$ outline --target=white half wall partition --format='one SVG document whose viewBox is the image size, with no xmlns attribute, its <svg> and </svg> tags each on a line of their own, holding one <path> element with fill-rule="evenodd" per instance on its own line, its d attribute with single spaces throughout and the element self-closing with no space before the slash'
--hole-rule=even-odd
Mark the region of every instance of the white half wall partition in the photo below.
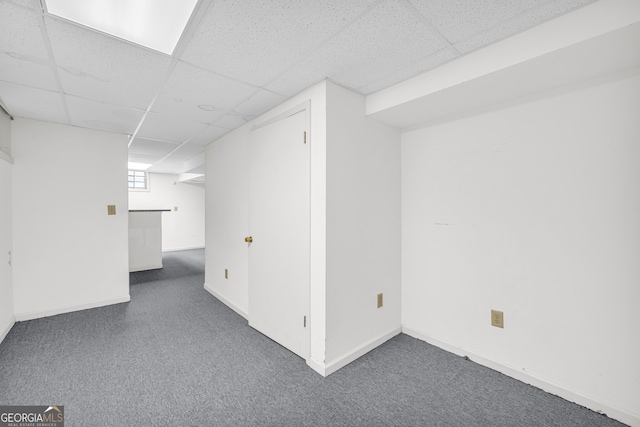
<svg viewBox="0 0 640 427">
<path fill-rule="evenodd" d="M 187 182 L 179 182 L 179 175 L 156 173 L 148 173 L 148 191 L 129 191 L 129 210 L 148 210 L 167 209 L 162 215 L 162 251 L 172 251 L 203 248 L 205 244 L 205 190 L 203 184 Z"/>
</svg>

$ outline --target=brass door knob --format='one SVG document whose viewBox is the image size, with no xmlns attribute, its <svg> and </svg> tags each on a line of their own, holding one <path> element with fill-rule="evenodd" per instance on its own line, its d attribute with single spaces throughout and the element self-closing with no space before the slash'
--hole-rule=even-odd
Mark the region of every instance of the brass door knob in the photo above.
<svg viewBox="0 0 640 427">
<path fill-rule="evenodd" d="M 252 236 L 248 236 L 250 237 L 246 237 L 245 240 L 244 238 L 245 242 L 249 243 L 253 242 L 253 240 Z"/>
</svg>

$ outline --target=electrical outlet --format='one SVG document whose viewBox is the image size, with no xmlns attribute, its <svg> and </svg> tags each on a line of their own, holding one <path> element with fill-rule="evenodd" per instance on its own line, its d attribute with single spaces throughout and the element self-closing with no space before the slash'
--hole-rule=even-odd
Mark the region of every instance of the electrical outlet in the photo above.
<svg viewBox="0 0 640 427">
<path fill-rule="evenodd" d="M 107 205 L 108 215 L 116 215 L 116 205 Z"/>
<path fill-rule="evenodd" d="M 504 313 L 501 311 L 495 310 L 491 310 L 491 325 L 496 327 L 503 328 L 504 328 Z"/>
<path fill-rule="evenodd" d="M 225 279 L 228 279 L 228 269 L 225 269 L 224 273 L 225 277 Z"/>
<path fill-rule="evenodd" d="M 381 293 L 380 292 L 377 296 L 377 308 L 381 308 L 383 305 L 383 294 Z"/>
<path fill-rule="evenodd" d="M 174 206 L 173 210 L 176 211 L 178 211 L 178 206 Z"/>
</svg>

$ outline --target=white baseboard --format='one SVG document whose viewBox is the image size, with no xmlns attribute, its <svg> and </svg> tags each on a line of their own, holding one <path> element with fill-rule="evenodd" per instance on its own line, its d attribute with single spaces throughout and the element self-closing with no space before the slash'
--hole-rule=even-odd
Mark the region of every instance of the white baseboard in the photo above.
<svg viewBox="0 0 640 427">
<path fill-rule="evenodd" d="M 116 304 L 128 302 L 130 301 L 130 294 L 125 296 L 108 300 L 99 301 L 78 305 L 58 308 L 49 310 L 18 313 L 15 314 L 15 320 L 19 322 L 57 315 L 72 312 Z"/>
<path fill-rule="evenodd" d="M 248 314 L 237 306 L 221 295 L 212 288 L 205 283 L 203 288 L 216 298 L 240 315 L 244 318 L 248 320 Z"/>
<path fill-rule="evenodd" d="M 165 252 L 172 252 L 188 250 L 200 249 L 204 249 L 206 247 L 204 246 L 192 246 L 188 247 L 170 248 L 163 248 L 162 250 L 163 254 Z"/>
<path fill-rule="evenodd" d="M 640 427 L 640 414 L 635 413 L 618 408 L 612 405 L 600 402 L 586 396 L 574 392 L 563 387 L 520 370 L 497 362 L 443 341 L 416 330 L 410 328 L 403 325 L 402 332 L 408 335 L 426 342 L 442 349 L 460 356 L 466 356 L 473 361 L 479 364 L 487 367 L 552 394 L 590 409 L 596 412 L 604 414 L 611 418 L 632 426 Z"/>
<path fill-rule="evenodd" d="M 309 366 L 315 371 L 324 377 L 328 376 L 327 375 L 326 372 L 325 365 L 310 358 L 310 359 L 306 360 L 307 365 Z"/>
<path fill-rule="evenodd" d="M 9 321 L 6 326 L 3 330 L 0 330 L 0 342 L 1 344 L 12 328 L 16 321 L 14 314 L 10 316 Z"/>
<path fill-rule="evenodd" d="M 390 331 L 361 345 L 330 362 L 323 365 L 311 360 L 306 361 L 308 365 L 317 372 L 326 377 L 372 350 L 402 332 L 400 326 Z"/>
</svg>

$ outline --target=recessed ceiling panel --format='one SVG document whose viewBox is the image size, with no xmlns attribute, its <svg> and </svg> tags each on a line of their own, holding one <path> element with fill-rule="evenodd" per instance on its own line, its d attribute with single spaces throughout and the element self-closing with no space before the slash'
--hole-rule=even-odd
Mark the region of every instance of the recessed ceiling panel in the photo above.
<svg viewBox="0 0 640 427">
<path fill-rule="evenodd" d="M 69 94 L 131 108 L 146 109 L 161 85 L 166 76 L 170 61 L 169 57 L 151 51 L 78 26 L 71 23 L 59 21 L 48 17 L 46 23 L 54 55 L 65 92 Z"/>
<path fill-rule="evenodd" d="M 140 110 L 131 109 L 68 95 L 66 95 L 66 100 L 71 120 L 71 124 L 81 127 L 110 131 L 125 134 L 133 134 L 144 112 Z"/>
<path fill-rule="evenodd" d="M 576 8 L 593 2 L 593 0 L 560 0 L 562 1 L 547 2 L 543 5 L 532 9 L 498 25 L 492 27 L 485 31 L 470 36 L 455 43 L 456 49 L 462 53 L 467 53 L 499 40 L 503 39 L 526 30 L 556 17 Z"/>
<path fill-rule="evenodd" d="M 39 58 L 29 57 L 14 53 L 0 52 L 0 80 L 50 90 L 58 90 L 58 86 L 54 76 L 54 71 L 49 63 Z"/>
<path fill-rule="evenodd" d="M 442 42 L 423 21 L 420 16 L 400 2 L 383 2 L 307 58 L 266 87 L 276 92 L 292 95 L 308 86 L 327 77 L 351 88 L 363 87 L 395 71 L 412 65 L 445 47 Z"/>
<path fill-rule="evenodd" d="M 35 13 L 16 6 L 10 3 L 0 2 L 0 50 L 9 53 L 15 53 L 30 57 L 40 58 L 46 60 L 48 59 L 48 55 L 44 45 L 42 32 L 38 24 Z"/>
<path fill-rule="evenodd" d="M 254 0 L 250 1 L 219 1 L 213 2 L 194 34 L 181 59 L 188 62 L 260 87 L 274 78 L 295 63 L 313 48 L 318 46 L 361 14 L 377 0 L 301 0 L 281 2 L 275 2 L 268 0 Z"/>
<path fill-rule="evenodd" d="M 154 105 L 152 111 L 164 114 L 184 117 L 204 123 L 210 123 L 221 117 L 228 111 L 246 99 L 256 91 L 256 87 L 233 80 L 185 63 L 180 61 L 171 75 Z"/>
<path fill-rule="evenodd" d="M 149 113 L 143 123 L 137 135 L 142 138 L 154 139 L 164 141 L 178 143 L 182 143 L 203 130 L 208 126 L 205 124 L 176 117 L 161 115 L 153 113 Z"/>
<path fill-rule="evenodd" d="M 4 82 L 0 82 L 0 99 L 7 108 L 9 113 L 15 117 L 27 118 L 55 123 L 59 123 L 68 124 L 67 119 L 62 102 L 61 95 L 57 92 L 23 86 Z"/>
<path fill-rule="evenodd" d="M 219 138 L 229 132 L 229 129 L 217 126 L 207 126 L 207 128 L 202 131 L 189 141 L 190 144 L 194 144 L 198 145 L 205 146 Z"/>
</svg>

